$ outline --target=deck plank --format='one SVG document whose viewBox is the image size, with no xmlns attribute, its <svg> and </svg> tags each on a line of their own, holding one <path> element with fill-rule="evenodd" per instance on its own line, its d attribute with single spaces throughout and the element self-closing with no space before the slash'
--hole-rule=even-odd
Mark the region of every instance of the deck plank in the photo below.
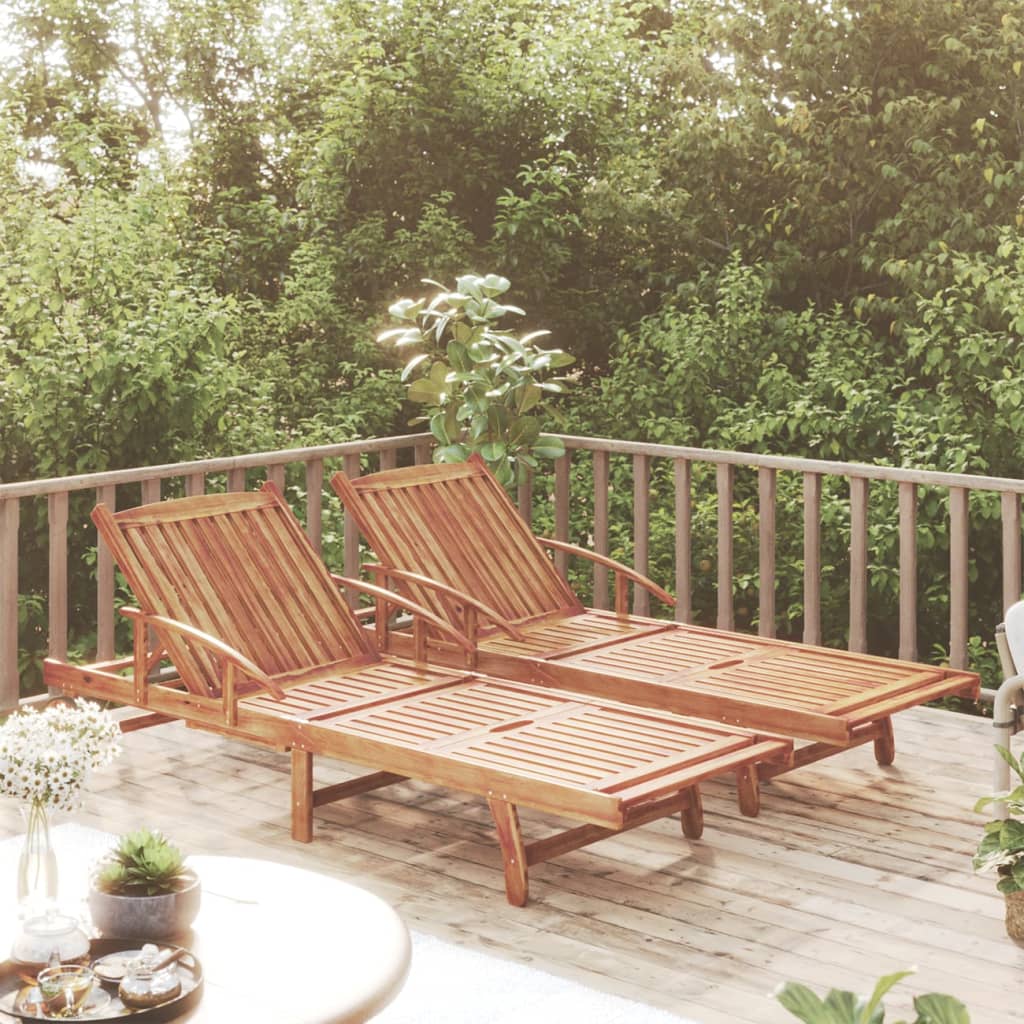
<svg viewBox="0 0 1024 1024">
<path fill-rule="evenodd" d="M 896 718 L 897 760 L 890 769 L 877 769 L 869 745 L 803 768 L 763 786 L 761 818 L 751 820 L 737 813 L 731 785 L 716 781 L 703 787 L 707 828 L 702 841 L 687 842 L 674 821 L 662 820 L 537 866 L 531 873 L 531 904 L 520 910 L 505 904 L 498 855 L 485 802 L 421 783 L 405 783 L 317 809 L 314 841 L 309 847 L 289 841 L 288 757 L 174 724 L 125 735 L 123 758 L 94 779 L 80 823 L 116 832 L 146 824 L 162 827 L 189 851 L 270 857 L 362 884 L 394 904 L 413 928 L 712 1024 L 788 1024 L 791 1018 L 767 997 L 778 982 L 793 978 L 820 990 L 833 983 L 867 992 L 879 975 L 917 964 L 920 972 L 889 995 L 889 1017 L 912 1017 L 911 997 L 923 991 L 948 991 L 967 1002 L 974 1024 L 1000 1024 L 1024 1017 L 1024 950 L 1003 933 L 1002 901 L 988 879 L 971 875 L 969 858 L 983 819 L 971 809 L 990 784 L 990 724 L 930 709 L 914 709 Z M 352 774 L 346 766 L 320 758 L 315 767 L 317 786 L 340 782 Z M 523 814 L 527 836 L 545 835 L 561 823 L 545 814 Z M 13 802 L 0 802 L 0 835 L 21 830 Z"/>
</svg>

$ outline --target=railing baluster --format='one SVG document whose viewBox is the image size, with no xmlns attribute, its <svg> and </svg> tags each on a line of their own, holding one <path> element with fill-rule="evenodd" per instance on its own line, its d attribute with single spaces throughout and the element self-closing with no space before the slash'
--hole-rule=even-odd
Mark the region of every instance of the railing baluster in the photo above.
<svg viewBox="0 0 1024 1024">
<path fill-rule="evenodd" d="M 67 492 L 58 492 L 48 496 L 48 653 L 50 657 L 66 661 L 68 633 L 68 538 L 67 534 L 69 501 Z"/>
<path fill-rule="evenodd" d="M 382 471 L 394 469 L 397 465 L 397 449 L 391 448 L 381 450 L 379 458 L 379 469 Z"/>
<path fill-rule="evenodd" d="M 267 480 L 283 492 L 285 487 L 285 468 L 284 464 L 275 464 L 268 467 L 267 472 Z"/>
<path fill-rule="evenodd" d="M 227 488 L 228 492 L 241 492 L 246 490 L 246 470 L 243 468 L 234 468 L 227 471 Z"/>
<path fill-rule="evenodd" d="M 568 541 L 569 531 L 570 477 L 570 468 L 571 452 L 567 451 L 565 456 L 556 459 L 554 464 L 555 480 L 554 494 L 555 504 L 555 512 L 554 533 L 555 539 L 563 542 Z M 568 563 L 568 554 L 561 551 L 554 551 L 554 563 L 557 570 L 563 577 L 567 577 Z"/>
<path fill-rule="evenodd" d="M 803 587 L 804 619 L 803 642 L 819 646 L 822 640 L 821 625 L 821 507 L 822 479 L 820 474 L 806 473 L 803 477 L 804 532 L 803 554 L 804 558 L 804 576 Z"/>
<path fill-rule="evenodd" d="M 142 481 L 140 489 L 141 505 L 159 502 L 161 498 L 161 482 L 159 478 L 155 478 Z"/>
<path fill-rule="evenodd" d="M 776 634 L 776 517 L 777 477 L 775 469 L 763 467 L 758 469 L 759 527 L 759 635 L 773 638 Z"/>
<path fill-rule="evenodd" d="M 1002 531 L 1002 576 L 1003 608 L 1004 612 L 1021 598 L 1022 584 L 1021 531 L 1021 502 L 1019 493 L 1004 492 L 1000 495 Z"/>
<path fill-rule="evenodd" d="M 20 503 L 17 497 L 0 501 L 0 710 L 8 710 L 17 706 L 20 695 L 20 680 L 18 664 L 19 643 L 18 632 L 18 588 L 19 548 L 18 537 L 20 514 Z"/>
<path fill-rule="evenodd" d="M 323 459 L 311 459 L 306 463 L 305 470 L 306 505 L 306 532 L 309 539 L 315 549 L 320 552 L 322 544 L 323 465 Z"/>
<path fill-rule="evenodd" d="M 734 619 L 732 585 L 734 564 L 733 521 L 732 513 L 733 505 L 734 468 L 731 464 L 721 463 L 716 466 L 717 512 L 717 544 L 718 556 L 717 579 L 718 592 L 717 599 L 717 625 L 719 629 L 730 630 L 734 629 Z"/>
<path fill-rule="evenodd" d="M 850 477 L 850 573 L 849 606 L 849 650 L 863 654 L 867 649 L 868 549 L 868 522 L 869 480 L 864 477 Z"/>
<path fill-rule="evenodd" d="M 607 555 L 609 548 L 609 454 L 603 451 L 595 451 L 593 455 L 594 501 L 593 545 L 596 553 Z M 595 563 L 593 567 L 593 606 L 598 609 L 608 609 L 608 570 L 605 566 Z"/>
<path fill-rule="evenodd" d="M 692 541 L 691 536 L 692 514 L 692 465 L 688 459 L 674 459 L 675 547 L 676 556 L 675 569 L 676 599 L 675 620 L 687 623 L 692 622 Z"/>
<path fill-rule="evenodd" d="M 414 446 L 414 460 L 416 465 L 421 465 L 430 464 L 432 460 L 431 452 L 432 446 L 431 441 L 419 441 Z"/>
<path fill-rule="evenodd" d="M 917 504 L 916 484 L 902 480 L 898 485 L 899 491 L 899 658 L 906 660 L 917 661 L 917 557 L 916 534 Z"/>
<path fill-rule="evenodd" d="M 634 497 L 634 568 L 646 576 L 649 572 L 649 503 L 650 481 L 650 457 L 645 455 L 633 455 Z M 637 615 L 648 615 L 650 610 L 649 591 L 636 585 L 633 589 L 633 613 Z"/>
<path fill-rule="evenodd" d="M 343 520 L 344 536 L 344 575 L 354 578 L 359 575 L 360 558 L 359 547 L 359 532 L 355 521 L 350 512 L 346 509 Z M 344 455 L 343 464 L 345 473 L 351 480 L 359 477 L 361 470 L 359 454 Z M 347 597 L 349 604 L 354 608 L 358 606 L 359 600 L 356 591 L 349 590 Z"/>
<path fill-rule="evenodd" d="M 206 481 L 205 473 L 200 472 L 198 473 L 192 473 L 185 476 L 185 492 L 186 496 L 198 496 L 204 494 Z"/>
<path fill-rule="evenodd" d="M 528 472 L 525 478 L 518 484 L 517 491 L 517 501 L 519 513 L 528 525 L 532 525 L 533 483 L 533 474 Z"/>
<path fill-rule="evenodd" d="M 108 660 L 114 657 L 114 598 L 115 586 L 114 565 L 111 552 L 101 537 L 97 535 L 97 660 Z M 116 511 L 116 485 L 100 487 L 97 491 L 97 502 L 106 505 L 111 512 Z"/>
<path fill-rule="evenodd" d="M 949 495 L 950 600 L 950 666 L 961 670 L 967 666 L 968 616 L 968 546 L 969 524 L 969 491 L 964 488 L 951 488 Z"/>
</svg>

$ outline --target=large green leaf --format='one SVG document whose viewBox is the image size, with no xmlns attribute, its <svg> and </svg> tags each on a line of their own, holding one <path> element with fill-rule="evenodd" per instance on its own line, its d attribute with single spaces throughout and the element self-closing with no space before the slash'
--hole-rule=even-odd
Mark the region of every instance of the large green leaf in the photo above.
<svg viewBox="0 0 1024 1024">
<path fill-rule="evenodd" d="M 532 448 L 533 453 L 540 458 L 552 459 L 559 458 L 565 455 L 565 446 L 563 441 L 559 438 L 548 435 L 542 435 L 537 442 Z"/>
<path fill-rule="evenodd" d="M 914 1006 L 918 1014 L 918 1024 L 970 1024 L 970 1017 L 966 1008 L 960 1001 L 950 996 L 936 993 L 932 993 L 915 997 Z"/>
<path fill-rule="evenodd" d="M 789 982 L 775 991 L 775 997 L 781 1005 L 805 1024 L 847 1024 L 837 1020 L 819 997 L 805 985 Z"/>
<path fill-rule="evenodd" d="M 442 390 L 430 377 L 424 377 L 412 382 L 408 389 L 407 396 L 410 401 L 421 404 L 439 404 Z"/>
<path fill-rule="evenodd" d="M 430 418 L 429 424 L 430 430 L 433 435 L 441 445 L 449 445 L 452 440 L 446 426 L 446 418 L 445 413 L 439 412 Z"/>
<path fill-rule="evenodd" d="M 913 974 L 914 970 L 905 970 L 884 976 L 878 980 L 872 993 L 865 1005 L 864 1011 L 860 1019 L 863 1024 L 875 1024 L 883 1019 L 883 1014 L 881 1010 L 881 1002 L 886 993 L 903 979 Z"/>
</svg>

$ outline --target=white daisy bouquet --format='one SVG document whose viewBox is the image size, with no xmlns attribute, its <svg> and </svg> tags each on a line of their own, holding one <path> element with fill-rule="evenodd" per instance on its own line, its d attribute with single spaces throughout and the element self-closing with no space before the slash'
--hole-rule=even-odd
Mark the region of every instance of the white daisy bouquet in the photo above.
<svg viewBox="0 0 1024 1024">
<path fill-rule="evenodd" d="M 10 796 L 35 808 L 44 807 L 51 810 L 74 811 L 80 806 L 82 787 L 90 771 L 110 763 L 120 752 L 119 739 L 120 731 L 112 716 L 93 702 L 77 698 L 73 704 L 64 702 L 51 704 L 41 711 L 29 708 L 13 713 L 0 728 L 0 795 Z"/>
</svg>

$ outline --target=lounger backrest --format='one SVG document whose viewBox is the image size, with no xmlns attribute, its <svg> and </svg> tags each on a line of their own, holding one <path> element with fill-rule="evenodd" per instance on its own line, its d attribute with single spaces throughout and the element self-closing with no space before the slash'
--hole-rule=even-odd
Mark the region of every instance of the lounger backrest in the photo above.
<svg viewBox="0 0 1024 1024">
<path fill-rule="evenodd" d="M 169 617 L 202 630 L 237 649 L 271 675 L 369 654 L 370 644 L 280 492 L 268 483 L 260 492 L 202 496 L 159 502 L 113 514 L 102 504 L 94 510 L 93 519 L 144 611 Z M 189 691 L 210 695 L 218 694 L 220 673 L 213 658 L 166 631 L 158 632 Z"/>
<path fill-rule="evenodd" d="M 556 613 L 582 611 L 582 605 L 558 573 L 502 487 L 481 460 L 473 459 L 466 463 L 408 467 L 352 479 L 339 472 L 331 482 L 383 564 L 428 576 L 476 597 L 513 622 L 537 620 Z M 444 611 L 432 590 L 410 586 L 411 597 L 442 615 Z"/>
</svg>

